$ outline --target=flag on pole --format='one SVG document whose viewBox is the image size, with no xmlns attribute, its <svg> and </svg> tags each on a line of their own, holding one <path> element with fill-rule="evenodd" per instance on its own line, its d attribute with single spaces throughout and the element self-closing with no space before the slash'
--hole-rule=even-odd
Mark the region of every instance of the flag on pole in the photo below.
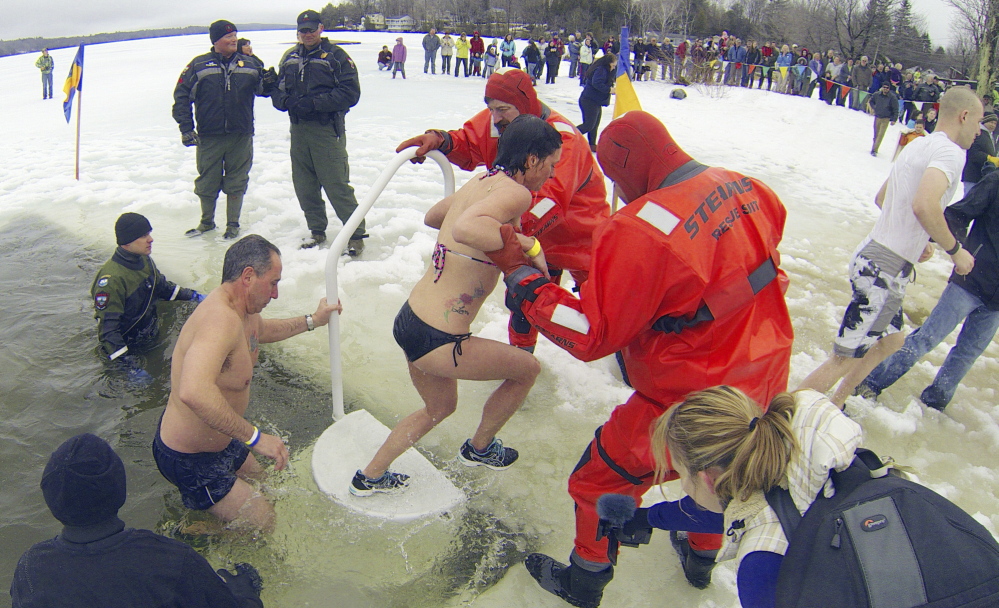
<svg viewBox="0 0 999 608">
<path fill-rule="evenodd" d="M 72 112 L 72 104 L 76 91 L 82 91 L 82 86 L 84 55 L 84 45 L 81 44 L 71 66 L 69 74 L 64 84 L 63 89 L 67 96 L 63 106 L 67 123 L 70 121 Z"/>
<path fill-rule="evenodd" d="M 630 57 L 629 30 L 628 26 L 622 26 L 621 31 L 621 44 L 618 59 L 616 80 L 615 84 L 616 90 L 616 97 L 613 114 L 613 119 L 629 111 L 642 109 L 630 77 Z"/>
</svg>

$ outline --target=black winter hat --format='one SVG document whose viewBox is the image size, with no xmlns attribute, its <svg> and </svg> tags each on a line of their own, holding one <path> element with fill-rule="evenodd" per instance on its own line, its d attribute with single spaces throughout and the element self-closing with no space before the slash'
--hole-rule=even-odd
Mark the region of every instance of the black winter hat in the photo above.
<svg viewBox="0 0 999 608">
<path fill-rule="evenodd" d="M 224 20 L 220 20 L 211 24 L 209 31 L 211 43 L 214 44 L 220 39 L 230 33 L 238 31 L 237 30 L 236 26 L 231 22 Z"/>
<path fill-rule="evenodd" d="M 140 214 L 128 212 L 121 215 L 117 220 L 115 226 L 116 241 L 118 245 L 125 245 L 134 241 L 148 234 L 152 229 L 151 225 L 146 217 Z"/>
<path fill-rule="evenodd" d="M 71 438 L 54 451 L 45 467 L 40 485 L 47 505 L 55 518 L 67 526 L 87 526 L 103 522 L 116 516 L 126 499 L 126 476 L 123 462 L 107 442 L 92 434 L 86 433 Z"/>
</svg>

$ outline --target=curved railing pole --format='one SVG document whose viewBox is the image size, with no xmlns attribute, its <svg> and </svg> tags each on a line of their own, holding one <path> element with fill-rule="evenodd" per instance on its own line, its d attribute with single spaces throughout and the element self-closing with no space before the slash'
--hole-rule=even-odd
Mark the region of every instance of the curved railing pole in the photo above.
<svg viewBox="0 0 999 608">
<path fill-rule="evenodd" d="M 364 200 L 360 202 L 349 219 L 333 240 L 328 253 L 326 265 L 326 278 L 327 298 L 332 304 L 338 297 L 337 268 L 339 259 L 350 238 L 385 187 L 401 165 L 414 157 L 416 148 L 409 148 L 396 155 L 369 189 Z M 344 416 L 343 383 L 340 347 L 340 338 L 339 315 L 333 314 L 328 326 L 333 409 L 333 417 L 336 422 Z M 445 184 L 445 196 L 453 194 L 455 186 L 454 173 L 450 163 L 442 153 L 435 150 L 426 155 L 435 161 L 442 169 Z"/>
</svg>

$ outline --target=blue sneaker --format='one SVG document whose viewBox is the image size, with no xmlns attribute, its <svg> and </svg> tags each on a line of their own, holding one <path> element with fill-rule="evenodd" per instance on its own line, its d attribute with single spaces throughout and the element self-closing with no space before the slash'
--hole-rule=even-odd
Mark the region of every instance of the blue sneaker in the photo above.
<svg viewBox="0 0 999 608">
<path fill-rule="evenodd" d="M 505 470 L 515 462 L 519 456 L 518 452 L 512 448 L 504 447 L 499 439 L 494 439 L 484 452 L 480 453 L 472 447 L 470 438 L 460 447 L 458 458 L 464 465 L 469 467 L 484 466 L 493 470 Z"/>
<path fill-rule="evenodd" d="M 359 497 L 366 497 L 376 493 L 395 493 L 403 491 L 409 484 L 409 477 L 408 475 L 387 471 L 379 477 L 375 479 L 370 479 L 365 476 L 362 471 L 358 470 L 352 480 L 349 489 L 350 493 Z"/>
</svg>

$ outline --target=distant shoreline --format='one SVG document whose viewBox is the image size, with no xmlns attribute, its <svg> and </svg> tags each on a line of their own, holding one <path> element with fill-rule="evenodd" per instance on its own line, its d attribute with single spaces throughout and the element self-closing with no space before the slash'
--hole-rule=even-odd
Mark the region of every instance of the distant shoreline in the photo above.
<svg viewBox="0 0 999 608">
<path fill-rule="evenodd" d="M 75 47 L 81 44 L 88 45 L 185 35 L 208 34 L 208 28 L 203 26 L 188 26 L 186 27 L 154 29 L 125 32 L 102 33 L 84 36 L 74 36 L 50 38 L 24 38 L 13 40 L 0 40 L 0 57 L 39 52 L 43 49 L 52 50 Z M 247 24 L 240 26 L 242 31 L 295 30 L 294 26 L 289 24 Z M 340 44 L 354 44 L 357 42 L 336 42 Z M 329 30 L 330 35 L 342 30 Z"/>
</svg>

